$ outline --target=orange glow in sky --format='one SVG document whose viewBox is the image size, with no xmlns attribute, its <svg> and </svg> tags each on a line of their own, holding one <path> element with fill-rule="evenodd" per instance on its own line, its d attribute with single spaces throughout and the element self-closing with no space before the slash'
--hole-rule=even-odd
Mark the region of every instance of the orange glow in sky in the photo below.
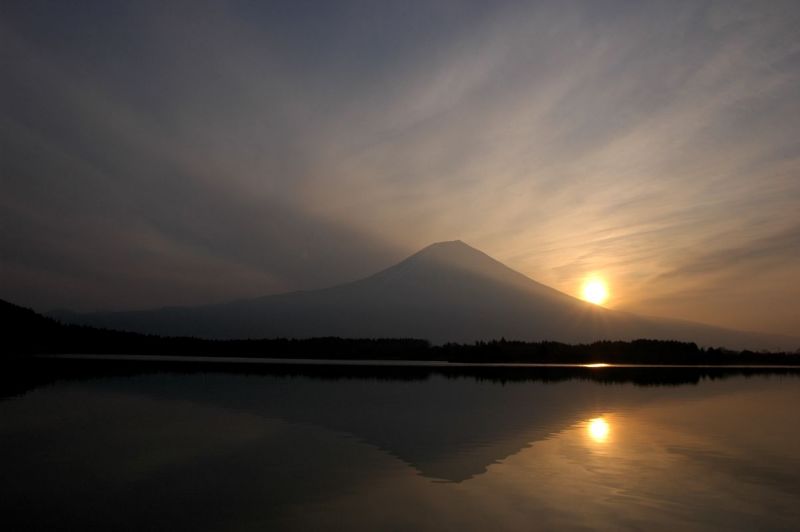
<svg viewBox="0 0 800 532">
<path fill-rule="evenodd" d="M 582 298 L 585 300 L 594 304 L 601 305 L 607 301 L 609 294 L 607 286 L 604 280 L 597 278 L 590 278 L 584 284 L 582 290 Z"/>
</svg>

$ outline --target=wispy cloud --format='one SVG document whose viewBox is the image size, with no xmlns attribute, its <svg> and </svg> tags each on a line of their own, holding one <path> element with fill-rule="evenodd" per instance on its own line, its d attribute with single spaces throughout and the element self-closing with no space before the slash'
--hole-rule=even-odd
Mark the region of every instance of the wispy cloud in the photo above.
<svg viewBox="0 0 800 532">
<path fill-rule="evenodd" d="M 612 282 L 613 306 L 739 325 L 768 299 L 798 256 L 797 221 L 800 198 L 800 38 L 800 9 L 794 2 L 575 2 L 463 4 L 415 8 L 372 2 L 339 4 L 316 14 L 301 6 L 237 4 L 186 8 L 141 3 L 113 16 L 101 7 L 37 17 L 22 8 L 8 8 L 1 31 L 8 80 L 1 121 L 4 217 L 4 272 L 43 271 L 38 281 L 5 277 L 21 297 L 70 270 L 84 275 L 51 304 L 79 301 L 90 285 L 107 286 L 114 279 L 154 278 L 154 272 L 181 268 L 232 280 L 207 291 L 177 275 L 134 298 L 137 305 L 220 299 L 256 292 L 316 286 L 364 274 L 433 241 L 462 238 L 541 281 L 574 294 L 586 274 L 599 271 Z M 119 269 L 101 256 L 119 256 L 122 248 L 146 251 L 146 241 L 162 250 L 133 269 Z M 98 306 L 126 300 L 125 291 L 99 288 L 81 304 Z M 786 333 L 797 305 L 776 309 L 774 328 L 762 320 L 758 326 Z M 737 282 L 738 311 L 732 312 L 729 282 Z M 106 227 L 92 240 L 79 228 Z M 30 300 L 49 305 L 47 290 Z M 800 286 L 784 287 L 800 301 Z M 687 296 L 702 294 L 701 305 Z"/>
</svg>

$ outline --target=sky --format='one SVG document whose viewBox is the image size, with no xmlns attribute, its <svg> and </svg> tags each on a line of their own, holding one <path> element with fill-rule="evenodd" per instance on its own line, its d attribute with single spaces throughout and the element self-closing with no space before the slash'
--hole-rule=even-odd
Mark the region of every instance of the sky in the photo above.
<svg viewBox="0 0 800 532">
<path fill-rule="evenodd" d="M 37 309 L 116 310 L 211 303 L 348 282 L 385 268 L 432 242 L 460 239 L 538 281 L 576 296 L 587 276 L 601 276 L 609 284 L 609 308 L 773 333 L 798 334 L 800 319 L 800 2 L 744 1 L 381 2 L 377 1 L 71 2 L 3 1 L 0 15 L 0 298 Z"/>
</svg>

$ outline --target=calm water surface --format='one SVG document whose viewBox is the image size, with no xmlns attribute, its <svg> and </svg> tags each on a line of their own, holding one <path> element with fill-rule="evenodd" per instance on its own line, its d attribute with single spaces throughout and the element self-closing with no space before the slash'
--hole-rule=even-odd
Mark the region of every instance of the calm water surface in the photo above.
<svg viewBox="0 0 800 532">
<path fill-rule="evenodd" d="M 722 379 L 701 378 L 688 385 L 653 386 L 574 379 L 511 381 L 437 375 L 372 378 L 335 378 L 208 371 L 185 373 L 158 373 L 57 380 L 0 400 L 0 507 L 7 530 L 455 530 L 706 529 L 745 530 L 800 530 L 800 378 L 790 375 L 734 376 Z"/>
</svg>

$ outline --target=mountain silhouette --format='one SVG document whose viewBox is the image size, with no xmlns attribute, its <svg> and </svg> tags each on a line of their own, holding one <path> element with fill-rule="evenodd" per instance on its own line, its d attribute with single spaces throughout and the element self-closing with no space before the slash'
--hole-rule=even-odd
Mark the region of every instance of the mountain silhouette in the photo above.
<svg viewBox="0 0 800 532">
<path fill-rule="evenodd" d="M 171 307 L 145 311 L 77 313 L 61 312 L 50 315 L 67 322 L 152 334 L 224 339 L 239 338 L 340 336 L 345 337 L 410 337 L 427 339 L 435 343 L 462 342 L 502 338 L 528 341 L 551 340 L 570 343 L 643 338 L 673 339 L 740 349 L 795 349 L 797 339 L 765 334 L 736 331 L 684 321 L 651 318 L 604 308 L 575 298 L 533 280 L 459 240 L 433 244 L 391 267 L 361 280 L 320 290 L 292 292 L 220 304 L 191 307 Z"/>
</svg>

